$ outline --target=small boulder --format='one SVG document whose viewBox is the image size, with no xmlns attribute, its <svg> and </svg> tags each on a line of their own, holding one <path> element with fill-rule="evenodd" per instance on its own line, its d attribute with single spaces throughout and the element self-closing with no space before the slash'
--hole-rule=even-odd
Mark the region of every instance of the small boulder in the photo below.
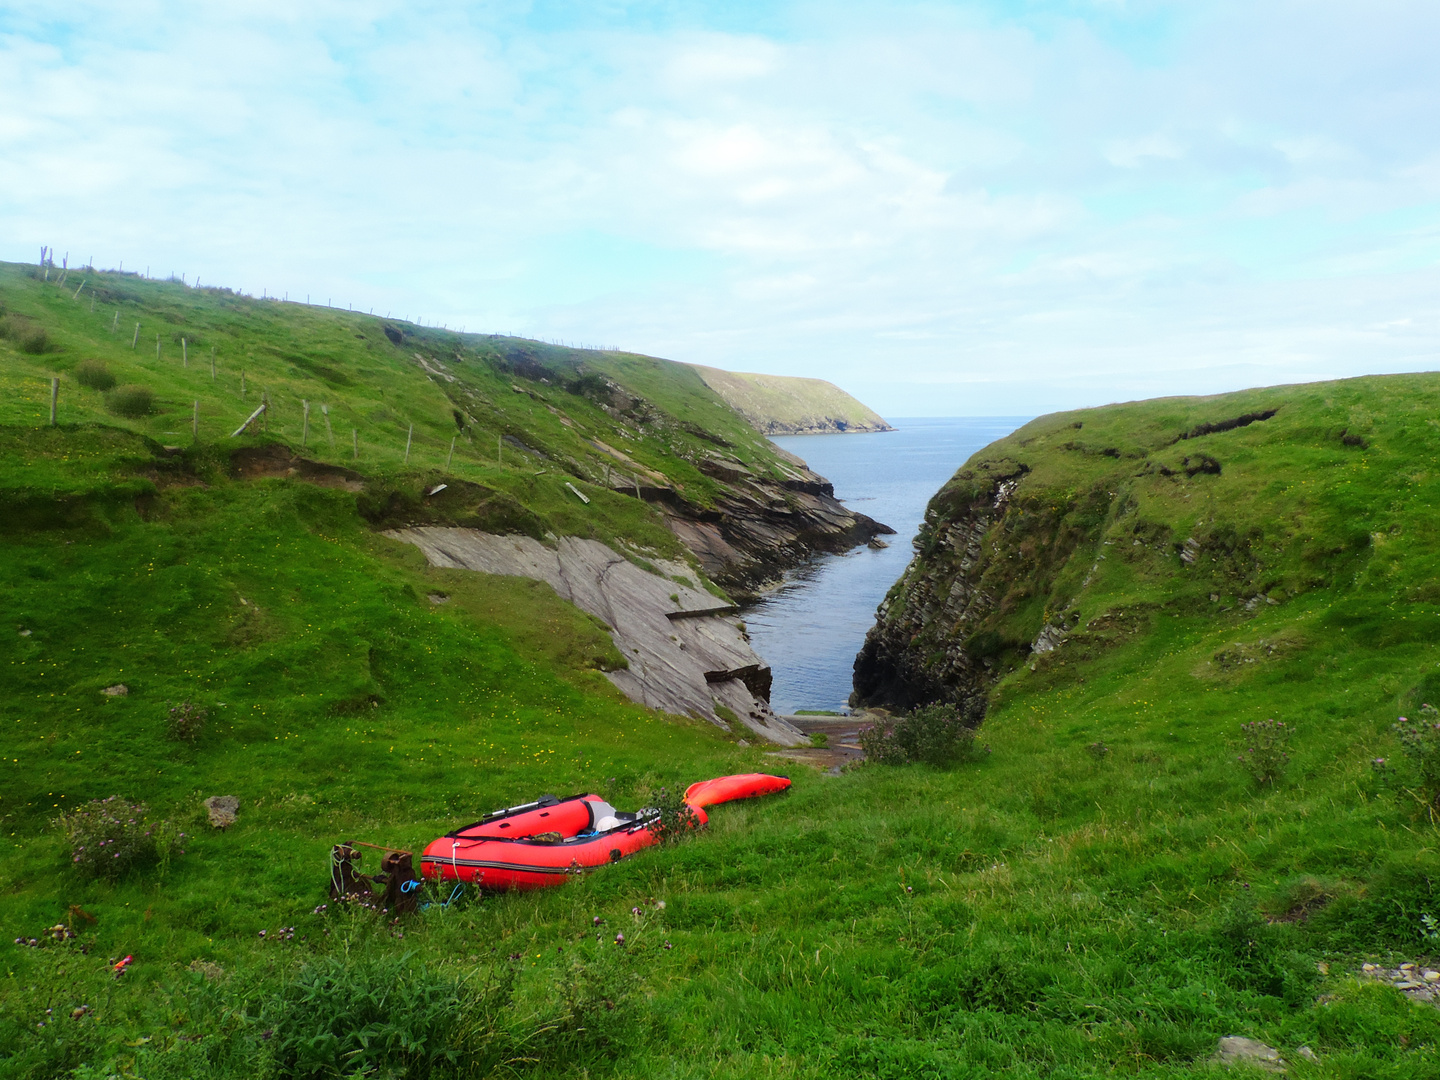
<svg viewBox="0 0 1440 1080">
<path fill-rule="evenodd" d="M 103 689 L 101 693 L 106 696 L 112 697 L 123 696 L 127 696 L 129 692 L 128 687 L 124 684 L 114 684 Z"/>
<path fill-rule="evenodd" d="M 1285 1063 L 1277 1050 L 1259 1041 L 1245 1037 L 1232 1036 L 1220 1038 L 1215 1054 L 1210 1059 L 1212 1063 L 1226 1066 L 1245 1064 L 1267 1071 L 1281 1073 L 1285 1072 Z"/>
<path fill-rule="evenodd" d="M 234 824 L 237 817 L 239 802 L 238 798 L 231 796 L 213 796 L 205 800 L 204 804 L 209 816 L 209 822 L 213 827 L 223 830 Z"/>
</svg>

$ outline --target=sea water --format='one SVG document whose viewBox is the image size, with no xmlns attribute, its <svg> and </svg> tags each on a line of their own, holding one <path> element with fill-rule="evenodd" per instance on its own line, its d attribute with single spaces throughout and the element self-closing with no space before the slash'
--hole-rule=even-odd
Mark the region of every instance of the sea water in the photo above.
<svg viewBox="0 0 1440 1080">
<path fill-rule="evenodd" d="M 930 498 L 974 452 L 1016 429 L 1030 418 L 893 418 L 894 432 L 776 437 L 774 441 L 832 482 L 836 495 L 847 507 L 891 526 L 897 533 L 879 538 L 890 546 L 879 550 L 862 546 L 842 555 L 819 555 L 790 574 L 781 586 L 745 610 L 744 617 L 755 651 L 769 663 L 773 671 L 772 708 L 785 715 L 801 709 L 843 711 L 851 691 L 854 660 L 874 619 L 877 606 L 913 557 L 912 543 Z"/>
</svg>

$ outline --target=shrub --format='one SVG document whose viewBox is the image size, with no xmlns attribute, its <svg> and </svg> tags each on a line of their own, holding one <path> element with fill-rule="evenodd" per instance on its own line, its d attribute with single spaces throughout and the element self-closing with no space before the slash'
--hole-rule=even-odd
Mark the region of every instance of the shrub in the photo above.
<svg viewBox="0 0 1440 1080">
<path fill-rule="evenodd" d="M 154 410 L 154 395 L 149 388 L 136 385 L 127 385 L 114 390 L 109 396 L 107 404 L 111 412 L 117 415 L 130 418 L 140 418 L 148 415 Z"/>
<path fill-rule="evenodd" d="M 169 734 L 171 738 L 183 741 L 194 741 L 202 733 L 208 718 L 208 711 L 204 708 L 189 702 L 183 702 L 177 705 L 171 705 L 168 712 L 169 726 Z"/>
<path fill-rule="evenodd" d="M 178 849 L 185 836 L 166 821 L 149 820 L 147 806 L 113 796 L 102 800 L 94 800 L 71 812 L 61 815 L 57 822 L 71 851 L 73 867 L 87 876 L 116 879 L 134 868 L 166 863 L 173 854 L 184 854 Z"/>
<path fill-rule="evenodd" d="M 75 378 L 80 385 L 103 392 L 111 390 L 115 387 L 117 381 L 106 365 L 98 360 L 86 360 L 75 368 Z"/>
<path fill-rule="evenodd" d="M 649 827 L 649 831 L 656 836 L 661 844 L 675 843 L 687 836 L 699 826 L 699 819 L 693 807 L 684 801 L 684 790 L 662 788 L 652 794 L 650 800 L 652 809 L 658 811 L 658 817 Z"/>
<path fill-rule="evenodd" d="M 879 722 L 859 734 L 859 743 L 869 761 L 890 765 L 921 763 L 942 767 L 976 759 L 989 752 L 988 748 L 977 749 L 974 729 L 965 723 L 956 705 L 941 703 L 918 708 L 896 719 Z"/>
<path fill-rule="evenodd" d="M 1433 807 L 1440 808 L 1440 711 L 1428 703 L 1422 705 L 1417 721 L 1402 717 L 1391 727 L 1400 742 L 1401 751 L 1410 764 L 1409 777 L 1394 777 L 1402 784 L 1408 783 L 1419 789 L 1426 801 Z M 1390 763 L 1384 757 L 1371 762 L 1376 771 L 1389 778 L 1393 773 Z"/>
<path fill-rule="evenodd" d="M 1290 759 L 1288 751 L 1294 732 L 1294 727 L 1277 720 L 1269 719 L 1241 725 L 1240 752 L 1237 757 L 1237 762 L 1252 778 L 1258 786 L 1269 786 L 1281 777 Z"/>
<path fill-rule="evenodd" d="M 39 355 L 48 351 L 50 344 L 48 335 L 44 328 L 31 326 L 21 329 L 16 336 L 17 344 L 21 351 L 33 355 Z"/>
<path fill-rule="evenodd" d="M 356 961 L 334 956 L 307 964 L 266 1007 L 266 1020 L 273 1025 L 272 1050 L 285 1077 L 390 1076 L 429 1077 L 453 1074 L 459 1055 L 455 1038 L 462 1011 L 462 985 L 456 980 L 435 974 L 407 956 Z"/>
</svg>

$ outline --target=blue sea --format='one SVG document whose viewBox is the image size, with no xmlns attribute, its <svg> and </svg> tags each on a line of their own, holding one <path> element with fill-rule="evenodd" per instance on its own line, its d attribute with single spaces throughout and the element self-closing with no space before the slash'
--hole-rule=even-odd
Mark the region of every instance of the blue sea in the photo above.
<svg viewBox="0 0 1440 1080">
<path fill-rule="evenodd" d="M 894 528 L 897 534 L 880 538 L 891 545 L 882 551 L 861 547 L 843 555 L 819 556 L 790 574 L 780 588 L 746 609 L 744 616 L 755 650 L 770 663 L 773 672 L 772 705 L 780 714 L 802 709 L 843 711 L 851 691 L 853 662 L 874 619 L 876 608 L 912 558 L 912 543 L 930 498 L 973 453 L 1024 424 L 1030 417 L 983 417 L 979 418 L 899 418 L 888 421 L 898 430 L 883 433 L 776 437 L 774 441 L 832 482 L 837 497 L 848 506 Z"/>
</svg>

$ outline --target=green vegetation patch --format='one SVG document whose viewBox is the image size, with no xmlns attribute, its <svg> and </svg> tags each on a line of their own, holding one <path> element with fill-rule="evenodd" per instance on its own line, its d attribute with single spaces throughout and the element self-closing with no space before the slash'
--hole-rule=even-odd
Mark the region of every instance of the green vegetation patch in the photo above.
<svg viewBox="0 0 1440 1080">
<path fill-rule="evenodd" d="M 1363 963 L 1440 963 L 1440 865 L 1425 771 L 1394 729 L 1400 709 L 1419 722 L 1440 670 L 1431 606 L 1432 382 L 1421 376 L 1254 395 L 1238 413 L 1279 409 L 1272 419 L 1193 435 L 1237 413 L 1154 402 L 1138 423 L 1046 420 L 974 467 L 1027 467 L 1053 499 L 1025 495 L 1022 544 L 1037 584 L 973 650 L 993 661 L 1037 626 L 1053 591 L 1078 605 L 1086 627 L 1034 668 L 1014 667 L 979 733 L 990 755 L 824 776 L 704 724 L 655 714 L 625 701 L 604 675 L 621 664 L 603 628 L 534 582 L 436 570 L 374 530 L 387 512 L 445 522 L 519 506 L 550 532 L 622 537 L 660 550 L 665 528 L 644 505 L 578 475 L 604 464 L 548 406 L 643 464 L 670 467 L 709 407 L 647 359 L 605 354 L 592 369 L 669 418 L 641 424 L 642 406 L 572 369 L 550 348 L 448 335 L 372 318 L 100 274 L 96 307 L 7 267 L 5 303 L 49 327 L 53 348 L 38 357 L 0 345 L 0 488 L 4 494 L 0 645 L 0 941 L 0 1055 L 3 1077 L 533 1076 L 1016 1077 L 1204 1076 L 1219 1037 L 1245 1034 L 1279 1048 L 1295 1076 L 1408 1077 L 1439 1072 L 1440 1012 L 1363 971 Z M 702 777 L 747 771 L 792 771 L 790 794 L 712 808 L 708 830 L 541 894 L 460 898 L 399 922 L 329 903 L 329 847 L 350 839 L 417 849 L 443 832 L 539 794 L 595 791 L 631 810 Z M 79 871 L 60 817 L 116 795 L 177 830 L 163 852 L 122 821 L 112 827 L 137 856 L 116 878 Z M 100 356 L 121 382 L 155 386 L 161 412 L 115 421 L 66 366 Z M 1272 718 L 1294 729 L 1261 784 L 1243 760 L 1242 725 Z M 275 404 L 269 431 L 227 441 L 264 390 Z M 275 446 L 282 466 L 238 474 L 233 449 Z M 221 794 L 240 800 L 234 824 L 211 827 L 202 800 Z M 1134 543 L 1084 582 L 1102 542 L 1127 531 Z M 490 402 L 471 400 L 413 360 L 417 353 Z M 61 427 L 46 427 L 52 373 L 62 378 Z M 183 702 L 206 714 L 177 738 L 174 710 Z M 740 426 L 717 434 L 765 466 Z M 1185 564 L 1173 546 L 1195 536 L 1205 555 Z M 1294 416 L 1289 443 L 1255 441 Z M 563 487 L 562 473 L 593 498 L 590 511 Z M 1184 473 L 1202 452 L 1222 469 Z M 364 425 L 358 464 L 345 439 Z M 704 480 L 674 466 L 690 495 Z M 200 399 L 202 438 L 186 436 Z M 334 448 L 316 403 L 329 403 Z"/>
</svg>

